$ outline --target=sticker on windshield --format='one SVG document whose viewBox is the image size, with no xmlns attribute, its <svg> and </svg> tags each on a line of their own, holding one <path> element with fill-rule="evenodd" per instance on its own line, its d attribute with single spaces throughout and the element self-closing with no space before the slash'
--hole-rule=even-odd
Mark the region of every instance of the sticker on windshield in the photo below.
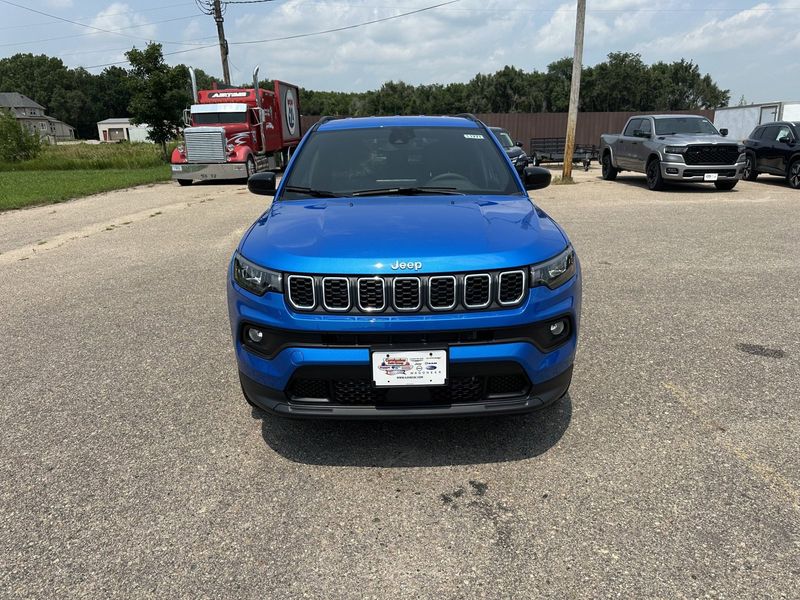
<svg viewBox="0 0 800 600">
<path fill-rule="evenodd" d="M 479 134 L 464 134 L 464 137 L 468 139 L 479 139 L 481 140 L 485 139 L 483 135 Z"/>
</svg>

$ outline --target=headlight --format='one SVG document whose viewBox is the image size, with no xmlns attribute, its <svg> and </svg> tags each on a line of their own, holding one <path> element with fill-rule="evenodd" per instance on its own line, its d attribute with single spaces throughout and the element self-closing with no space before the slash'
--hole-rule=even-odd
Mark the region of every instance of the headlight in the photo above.
<svg viewBox="0 0 800 600">
<path fill-rule="evenodd" d="M 575 274 L 576 268 L 576 260 L 575 253 L 570 245 L 564 251 L 557 256 L 545 262 L 530 267 L 531 279 L 531 287 L 542 285 L 546 285 L 549 289 L 554 289 L 565 283 Z"/>
<path fill-rule="evenodd" d="M 234 257 L 233 273 L 234 281 L 243 288 L 257 295 L 262 295 L 268 291 L 283 293 L 281 273 L 262 268 L 247 260 L 237 253 Z"/>
<path fill-rule="evenodd" d="M 233 144 L 229 143 L 226 146 L 227 151 L 230 153 L 231 153 L 235 150 L 235 146 Z"/>
<path fill-rule="evenodd" d="M 518 156 L 514 159 L 515 164 L 523 163 L 528 161 L 528 159 L 527 155 L 523 153 Z"/>
<path fill-rule="evenodd" d="M 687 146 L 666 146 L 664 152 L 670 154 L 684 154 L 687 150 Z"/>
</svg>

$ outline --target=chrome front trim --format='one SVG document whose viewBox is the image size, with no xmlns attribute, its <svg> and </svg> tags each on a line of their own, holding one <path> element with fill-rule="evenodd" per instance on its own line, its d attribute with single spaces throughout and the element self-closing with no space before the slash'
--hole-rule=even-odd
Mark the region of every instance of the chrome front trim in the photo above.
<svg viewBox="0 0 800 600">
<path fill-rule="evenodd" d="M 394 277 L 391 282 L 392 296 L 393 308 L 399 312 L 414 312 L 419 310 L 422 306 L 422 283 L 419 277 Z M 397 281 L 416 281 L 418 286 L 417 299 L 417 303 L 415 307 L 411 308 L 401 308 L 397 306 L 395 288 Z"/>
<path fill-rule="evenodd" d="M 518 304 L 524 297 L 527 286 L 527 282 L 526 271 L 519 269 L 521 270 L 505 271 L 500 273 L 498 277 L 497 294 L 497 302 L 502 306 L 510 306 Z M 500 293 L 502 286 L 503 277 L 507 275 L 516 274 L 518 273 L 522 275 L 522 283 L 520 295 L 515 300 L 508 302 L 503 302 L 500 297 Z"/>
<path fill-rule="evenodd" d="M 316 288 L 314 278 L 310 276 L 300 275 L 289 275 L 287 281 L 287 296 L 290 303 L 294 308 L 301 310 L 313 310 L 316 306 Z M 310 280 L 312 292 L 312 304 L 307 306 L 297 305 L 292 298 L 292 282 L 295 280 Z"/>
<path fill-rule="evenodd" d="M 469 309 L 479 309 L 488 307 L 492 301 L 492 278 L 490 274 L 486 273 L 482 273 L 478 274 L 469 274 L 464 277 L 463 302 L 464 306 Z M 488 287 L 487 300 L 485 303 L 472 305 L 467 303 L 467 295 L 468 283 L 471 278 L 477 278 L 479 277 L 488 279 Z"/>
<path fill-rule="evenodd" d="M 431 276 L 428 280 L 428 305 L 431 310 L 438 311 L 445 311 L 454 309 L 458 302 L 458 289 L 456 277 L 451 275 L 446 275 L 442 276 Z M 452 280 L 453 302 L 451 305 L 444 307 L 435 307 L 432 302 L 431 297 L 431 292 L 433 281 L 442 279 Z"/>
<path fill-rule="evenodd" d="M 350 284 L 349 279 L 345 277 L 322 277 L 322 304 L 325 309 L 332 312 L 345 312 L 349 311 L 352 305 L 351 301 Z M 346 285 L 347 295 L 347 306 L 344 308 L 330 307 L 327 302 L 325 287 L 326 281 L 344 281 Z"/>
<path fill-rule="evenodd" d="M 387 297 L 386 282 L 384 278 L 376 276 L 374 277 L 369 277 L 359 278 L 357 281 L 357 303 L 359 310 L 370 313 L 373 312 L 380 312 L 386 309 L 387 303 Z M 361 287 L 360 285 L 361 281 L 380 281 L 383 297 L 383 303 L 380 308 L 368 308 L 363 306 L 361 302 Z"/>
</svg>

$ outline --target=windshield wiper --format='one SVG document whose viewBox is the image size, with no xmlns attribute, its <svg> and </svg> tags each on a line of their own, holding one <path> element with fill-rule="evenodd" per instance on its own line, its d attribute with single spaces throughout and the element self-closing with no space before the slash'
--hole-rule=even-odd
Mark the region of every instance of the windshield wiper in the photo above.
<svg viewBox="0 0 800 600">
<path fill-rule="evenodd" d="M 347 194 L 338 194 L 330 191 L 314 189 L 313 188 L 288 185 L 284 187 L 284 191 L 306 194 L 313 197 L 334 198 L 345 196 Z"/>
<path fill-rule="evenodd" d="M 424 186 L 420 187 L 404 187 L 382 188 L 353 191 L 351 195 L 355 197 L 360 196 L 395 195 L 421 195 L 430 194 L 453 195 L 464 195 L 464 193 L 459 191 L 454 187 L 439 187 Z"/>
</svg>

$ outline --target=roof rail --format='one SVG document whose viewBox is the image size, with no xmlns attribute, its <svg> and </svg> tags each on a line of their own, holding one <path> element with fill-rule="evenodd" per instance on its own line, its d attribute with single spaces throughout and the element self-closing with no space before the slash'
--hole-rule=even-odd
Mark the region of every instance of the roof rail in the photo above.
<svg viewBox="0 0 800 600">
<path fill-rule="evenodd" d="M 310 130 L 312 132 L 319 128 L 322 125 L 332 120 L 340 119 L 342 117 L 326 115 L 320 118 L 312 127 Z"/>
<path fill-rule="evenodd" d="M 474 114 L 470 113 L 460 113 L 453 116 L 459 118 L 464 118 L 475 122 L 478 123 L 482 123 Z"/>
</svg>

